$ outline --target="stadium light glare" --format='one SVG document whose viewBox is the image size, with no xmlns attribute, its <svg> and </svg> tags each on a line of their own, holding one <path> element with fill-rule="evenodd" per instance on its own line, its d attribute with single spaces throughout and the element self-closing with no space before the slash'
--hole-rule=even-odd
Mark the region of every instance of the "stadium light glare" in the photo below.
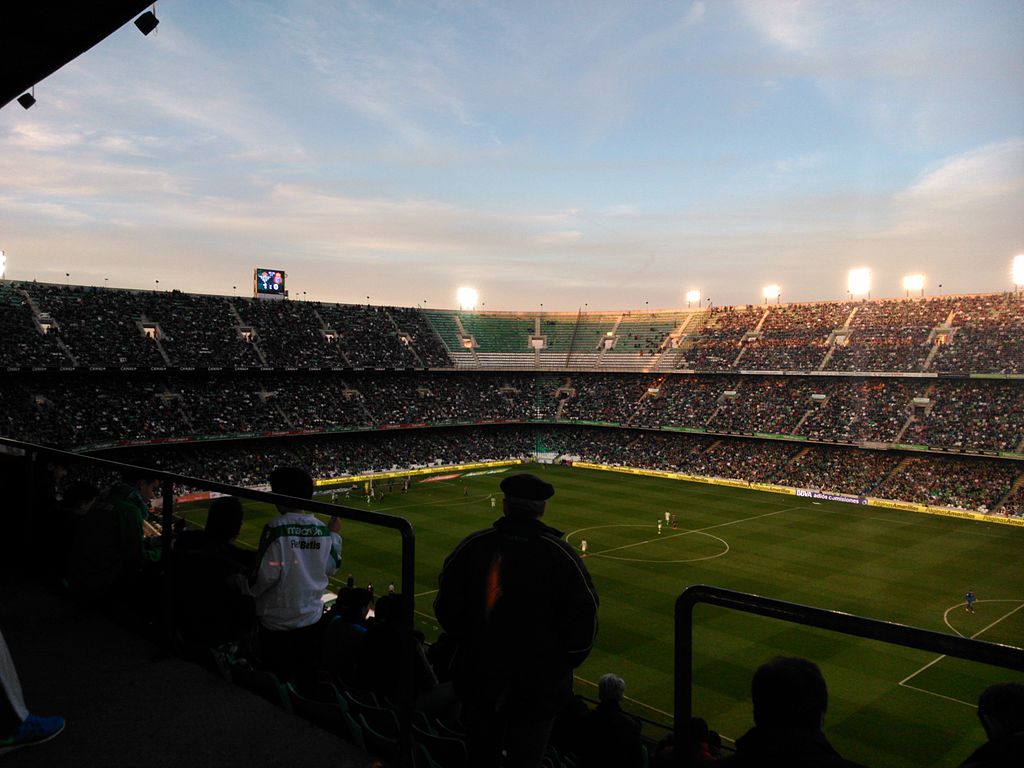
<svg viewBox="0 0 1024 768">
<path fill-rule="evenodd" d="M 686 293 L 686 299 L 688 307 L 690 307 L 691 303 L 699 303 L 701 300 L 701 294 L 699 290 L 694 289 L 690 290 Z"/>
<path fill-rule="evenodd" d="M 781 287 L 777 284 L 770 284 L 763 287 L 762 294 L 765 300 L 765 303 L 773 299 L 778 300 L 781 294 Z"/>
<path fill-rule="evenodd" d="M 478 292 L 472 287 L 464 286 L 457 289 L 457 302 L 461 310 L 471 311 L 476 308 L 478 300 Z"/>
<path fill-rule="evenodd" d="M 868 268 L 856 268 L 850 270 L 848 274 L 848 290 L 854 296 L 866 296 L 870 297 L 871 279 L 871 270 Z"/>
<path fill-rule="evenodd" d="M 902 284 L 907 296 L 909 296 L 909 291 L 920 291 L 922 296 L 924 287 L 925 279 L 924 275 L 920 274 L 911 274 L 903 277 Z"/>
<path fill-rule="evenodd" d="M 1017 288 L 1024 287 L 1024 253 L 1015 256 L 1012 261 L 1012 277 L 1013 283 Z"/>
</svg>

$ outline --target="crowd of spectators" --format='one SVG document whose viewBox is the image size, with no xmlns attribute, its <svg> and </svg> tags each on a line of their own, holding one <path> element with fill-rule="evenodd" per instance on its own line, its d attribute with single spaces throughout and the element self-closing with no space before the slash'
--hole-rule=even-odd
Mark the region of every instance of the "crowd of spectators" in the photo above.
<svg viewBox="0 0 1024 768">
<path fill-rule="evenodd" d="M 420 310 L 192 295 L 176 292 L 131 291 L 0 282 L 0 360 L 18 368 L 116 365 L 145 368 L 115 377 L 89 370 L 9 371 L 0 395 L 0 435 L 67 448 L 295 433 L 327 433 L 473 423 L 598 422 L 643 429 L 603 434 L 560 429 L 548 433 L 557 450 L 611 463 L 762 481 L 793 479 L 813 486 L 820 478 L 847 492 L 863 493 L 885 480 L 882 492 L 925 502 L 935 495 L 960 507 L 989 508 L 1009 493 L 1015 470 L 987 472 L 972 486 L 969 473 L 933 471 L 932 459 L 917 459 L 895 473 L 889 454 L 806 451 L 803 443 L 733 440 L 726 435 L 780 434 L 818 443 L 914 444 L 945 451 L 1018 452 L 1024 444 L 1024 391 L 1015 380 L 894 377 L 740 375 L 736 373 L 664 374 L 564 372 L 560 374 L 421 370 L 450 365 L 443 345 Z M 1017 296 L 981 296 L 709 309 L 702 329 L 683 338 L 678 365 L 702 369 L 814 369 L 811 358 L 830 354 L 828 368 L 850 372 L 862 367 L 906 372 L 924 366 L 930 350 L 938 368 L 984 370 L 986 353 L 1005 371 L 1017 371 L 1024 304 Z M 367 471 L 443 461 L 516 456 L 529 449 L 526 429 L 510 455 L 505 444 L 463 445 L 455 432 L 412 435 L 396 449 L 390 440 L 366 435 L 308 453 L 309 440 L 238 462 L 226 457 L 224 478 L 246 483 L 282 459 L 301 459 L 328 472 L 342 466 Z M 711 445 L 651 430 L 708 432 Z M 865 467 L 856 472 L 851 455 L 860 456 Z M 969 342 L 983 355 L 956 349 Z M 828 351 L 833 334 L 846 341 Z M 928 346 L 938 333 L 949 343 Z M 231 448 L 210 451 L 232 457 Z M 205 369 L 247 367 L 249 371 Z"/>
<path fill-rule="evenodd" d="M 904 379 L 852 379 L 846 377 L 820 380 L 818 390 L 827 397 L 822 401 L 812 401 L 812 409 L 797 432 L 813 440 L 853 443 L 864 441 L 885 443 L 896 441 L 909 418 L 912 398 L 925 392 L 928 385 Z"/>
<path fill-rule="evenodd" d="M 747 344 L 742 357 L 737 364 L 739 368 L 751 370 L 818 370 L 827 353 L 830 337 L 833 331 L 844 324 L 852 308 L 851 303 L 827 303 L 778 305 L 771 308 L 760 328 L 760 333 Z"/>
<path fill-rule="evenodd" d="M 957 302 L 952 325 L 955 330 L 949 342 L 939 347 L 931 370 L 963 373 L 980 372 L 1024 374 L 1024 299 L 1018 294 L 998 294 L 964 298 Z"/>
<path fill-rule="evenodd" d="M 989 513 L 1009 493 L 1015 482 L 1021 475 L 1021 469 L 1016 463 L 988 459 L 970 462 L 943 456 L 913 457 L 902 463 L 876 491 L 876 495 L 886 498 L 909 500 L 920 503 Z"/>
<path fill-rule="evenodd" d="M 764 313 L 760 309 L 724 307 L 713 307 L 708 310 L 707 319 L 701 330 L 693 337 L 686 339 L 676 364 L 677 368 L 687 370 L 726 370 L 734 368 L 733 364 L 740 352 L 742 342 L 747 332 L 753 331 L 762 318 Z"/>
<path fill-rule="evenodd" d="M 0 326 L 5 332 L 0 347 L 0 365 L 7 367 L 70 366 L 213 368 L 222 367 L 377 367 L 395 369 L 451 366 L 450 357 L 420 311 L 414 309 L 186 294 L 179 291 L 141 291 L 31 283 L 4 283 L 0 301 Z M 39 320 L 46 324 L 48 333 L 41 333 Z"/>
<path fill-rule="evenodd" d="M 1009 493 L 1024 472 L 1016 463 L 980 457 L 908 454 L 794 442 L 617 428 L 537 425 L 495 425 L 335 434 L 298 439 L 275 438 L 240 443 L 131 448 L 117 457 L 145 466 L 247 486 L 260 485 L 271 467 L 286 463 L 308 465 L 317 477 L 332 478 L 482 461 L 525 459 L 541 454 L 562 460 L 591 462 L 756 483 L 763 483 L 971 510 L 1021 514 L 1024 494 L 1019 488 Z"/>
<path fill-rule="evenodd" d="M 825 369 L 838 371 L 922 371 L 931 348 L 932 330 L 944 324 L 956 305 L 956 299 L 946 297 L 919 300 L 911 299 L 861 303 L 857 305 L 845 344 L 837 344 Z"/>
<path fill-rule="evenodd" d="M 1024 412 L 1021 401 L 1021 390 L 1016 381 L 989 381 L 982 388 L 970 381 L 943 381 L 929 390 L 930 408 L 919 408 L 902 442 L 955 449 L 1018 451 L 1024 435 Z"/>
<path fill-rule="evenodd" d="M 45 366 L 359 368 L 413 369 L 453 367 L 450 351 L 420 309 L 185 294 L 179 291 L 140 291 L 4 281 L 0 295 L 0 367 Z M 852 372 L 1024 373 L 1024 301 L 1016 294 L 982 295 L 708 308 L 698 329 L 685 332 L 675 362 L 676 369 L 704 371 L 757 370 L 825 370 Z M 631 316 L 626 323 L 622 351 L 639 349 L 652 353 L 666 346 L 671 324 L 643 326 Z M 497 344 L 521 317 L 493 315 L 475 331 L 480 347 L 487 348 L 490 335 Z M 604 356 L 600 365 L 615 369 L 616 353 Z M 40 332 L 44 319 L 49 333 Z"/>
<path fill-rule="evenodd" d="M 1016 452 L 1024 439 L 1024 391 L 1016 381 L 827 376 L 801 377 L 579 373 L 556 378 L 521 373 L 437 372 L 200 372 L 139 372 L 112 380 L 100 371 L 56 377 L 48 373 L 8 374 L 8 384 L 0 393 L 0 434 L 63 447 L 81 447 L 111 442 L 290 432 L 315 432 L 448 423 L 526 421 L 602 422 L 626 426 L 668 429 L 677 428 L 723 434 L 781 434 L 821 442 L 922 444 L 934 449 Z"/>
<path fill-rule="evenodd" d="M 787 465 L 784 476 L 786 483 L 795 487 L 861 496 L 872 496 L 876 488 L 893 471 L 903 458 L 901 454 L 878 451 L 854 450 L 847 448 L 827 446 L 816 446 L 812 449 L 803 450 Z"/>
</svg>

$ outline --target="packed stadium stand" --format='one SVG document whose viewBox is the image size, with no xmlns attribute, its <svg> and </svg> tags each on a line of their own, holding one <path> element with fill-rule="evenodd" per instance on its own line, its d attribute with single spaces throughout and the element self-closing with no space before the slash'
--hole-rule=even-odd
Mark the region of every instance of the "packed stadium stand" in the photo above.
<svg viewBox="0 0 1024 768">
<path fill-rule="evenodd" d="M 5 282 L 0 285 L 0 364 L 7 370 L 0 398 L 3 436 L 79 450 L 185 442 L 192 454 L 229 455 L 253 450 L 207 448 L 209 438 L 270 442 L 276 452 L 289 435 L 345 434 L 329 444 L 340 453 L 323 470 L 338 475 L 418 464 L 527 454 L 544 433 L 565 453 L 583 433 L 571 426 L 596 424 L 630 429 L 591 433 L 573 453 L 587 459 L 792 485 L 811 485 L 917 503 L 1019 514 L 1020 455 L 1024 452 L 1024 391 L 1017 375 L 1023 373 L 1024 300 L 1013 294 L 626 312 L 510 313 L 428 310 Z M 503 424 L 534 425 L 533 432 L 476 429 L 470 442 L 452 441 L 442 427 Z M 233 456 L 231 477 L 256 477 L 267 465 L 254 457 L 249 468 Z M 393 432 L 412 426 L 435 428 L 425 435 L 395 436 Z M 143 451 L 149 460 L 176 466 L 156 447 Z M 653 463 L 646 446 L 660 446 Z"/>
<path fill-rule="evenodd" d="M 299 464 L 324 479 L 487 461 L 548 459 L 663 472 L 736 484 L 766 484 L 899 505 L 919 505 L 1000 516 L 1024 516 L 1024 303 L 1018 295 L 998 295 L 618 312 L 467 312 L 0 282 L 0 436 L 235 485 L 261 488 L 274 467 Z M 361 706 L 344 691 L 327 691 L 327 702 L 267 683 L 259 671 L 233 666 L 225 675 L 348 740 L 354 763 L 393 748 L 386 739 L 373 746 L 372 706 L 355 727 L 339 713 Z M 88 480 L 100 487 L 115 479 L 91 473 Z M 316 750 L 337 750 L 336 740 L 316 744 Z M 268 721 L 267 732 L 296 725 Z"/>
</svg>

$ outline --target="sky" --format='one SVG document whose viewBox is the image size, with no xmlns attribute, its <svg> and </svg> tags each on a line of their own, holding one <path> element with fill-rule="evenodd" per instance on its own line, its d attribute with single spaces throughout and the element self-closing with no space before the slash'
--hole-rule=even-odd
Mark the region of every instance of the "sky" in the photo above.
<svg viewBox="0 0 1024 768">
<path fill-rule="evenodd" d="M 477 288 L 483 310 L 650 309 L 685 306 L 686 291 L 699 289 L 706 305 L 758 303 L 764 284 L 779 284 L 782 302 L 846 299 L 848 269 L 869 267 L 873 296 L 903 296 L 902 275 L 924 273 L 926 295 L 1010 290 L 1010 262 L 1024 244 L 1024 2 L 699 0 L 687 2 L 346 0 L 160 0 L 158 29 L 146 38 L 130 23 L 35 87 L 36 105 L 26 112 L 15 101 L 0 110 L 0 240 L 10 279 L 249 296 L 255 266 L 285 269 L 292 299 L 453 308 L 461 284 Z"/>
</svg>

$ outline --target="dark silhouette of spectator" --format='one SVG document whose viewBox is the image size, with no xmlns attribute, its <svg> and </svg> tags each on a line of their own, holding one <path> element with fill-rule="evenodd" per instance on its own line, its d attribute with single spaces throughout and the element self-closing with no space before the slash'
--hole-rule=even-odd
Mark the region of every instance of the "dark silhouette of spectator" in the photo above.
<svg viewBox="0 0 1024 768">
<path fill-rule="evenodd" d="M 978 700 L 978 716 L 988 738 L 987 742 L 979 747 L 961 764 L 959 768 L 1017 768 L 1024 757 L 1024 684 L 1015 682 L 1005 682 L 991 685 L 983 691 Z"/>
<path fill-rule="evenodd" d="M 613 673 L 605 673 L 599 680 L 598 691 L 599 705 L 583 716 L 579 725 L 575 752 L 580 768 L 638 768 L 644 764 L 639 722 L 621 710 L 621 704 L 625 690 L 625 681 Z"/>
<path fill-rule="evenodd" d="M 58 580 L 65 580 L 68 575 L 73 545 L 81 522 L 90 507 L 100 495 L 99 489 L 91 483 L 83 480 L 76 480 L 69 484 L 63 493 L 57 507 L 56 526 L 64 535 L 58 545 L 61 549 L 57 554 L 56 570 L 49 574 Z"/>
<path fill-rule="evenodd" d="M 158 586 L 161 551 L 156 540 L 146 539 L 144 525 L 148 516 L 150 503 L 160 487 L 160 479 L 144 472 L 128 470 L 120 481 L 111 486 L 90 506 L 78 525 L 73 545 L 69 573 L 69 584 L 73 594 L 82 599 L 125 619 L 146 618 L 147 608 L 157 602 L 152 599 Z"/>
<path fill-rule="evenodd" d="M 463 719 L 469 731 L 470 764 L 482 768 L 498 765 L 502 749 L 507 752 L 506 767 L 517 768 L 540 765 L 556 715 L 572 697 L 572 670 L 588 656 L 597 630 L 598 597 L 586 568 L 572 546 L 563 540 L 562 533 L 541 522 L 546 500 L 554 494 L 554 487 L 531 474 L 515 474 L 502 481 L 505 514 L 490 527 L 467 536 L 444 561 L 434 606 L 440 625 L 458 643 L 452 670 L 456 693 L 464 704 Z"/>
<path fill-rule="evenodd" d="M 228 643 L 245 641 L 255 623 L 254 599 L 244 589 L 244 581 L 255 565 L 253 553 L 236 547 L 232 543 L 241 530 L 243 514 L 242 502 L 236 497 L 225 496 L 214 499 L 210 506 L 205 527 L 200 530 L 185 531 L 175 539 L 170 566 L 175 625 L 186 645 L 201 648 L 214 648 Z"/>
<path fill-rule="evenodd" d="M 311 683 L 322 649 L 322 618 L 324 614 L 322 599 L 329 578 L 340 566 L 342 541 L 338 533 L 340 522 L 334 517 L 327 526 L 311 514 L 289 506 L 278 505 L 279 516 L 264 526 L 257 554 L 257 566 L 251 583 L 260 625 L 260 656 L 282 679 Z M 309 471 L 298 467 L 279 467 L 269 475 L 273 493 L 307 500 L 312 498 L 314 483 Z"/>
<path fill-rule="evenodd" d="M 396 593 L 379 597 L 375 604 L 375 616 L 367 622 L 367 632 L 364 641 L 357 650 L 355 685 L 369 690 L 391 701 L 398 701 L 400 657 L 405 654 L 411 654 L 413 658 L 414 680 L 414 708 L 432 715 L 441 715 L 450 710 L 455 700 L 451 684 L 440 684 L 427 657 L 421 639 L 414 634 L 403 636 L 401 625 L 401 612 L 404 595 Z"/>
<path fill-rule="evenodd" d="M 783 766 L 795 768 L 855 768 L 858 764 L 843 759 L 828 741 L 822 732 L 828 701 L 827 686 L 818 666 L 807 659 L 792 657 L 777 657 L 760 666 L 753 676 L 751 691 L 755 727 L 747 731 L 736 743 L 736 753 L 720 761 L 720 765 L 740 768 L 750 766 Z"/>
<path fill-rule="evenodd" d="M 43 717 L 31 714 L 26 707 L 18 675 L 2 633 L 0 633 L 0 756 L 19 748 L 42 743 L 58 735 L 65 727 L 64 718 L 57 716 Z"/>
<path fill-rule="evenodd" d="M 651 764 L 653 768 L 674 768 L 710 765 L 716 762 L 721 750 L 721 738 L 717 732 L 709 730 L 707 723 L 702 717 L 691 717 L 686 732 L 678 738 L 672 732 L 658 742 Z"/>
<path fill-rule="evenodd" d="M 366 617 L 366 612 L 373 595 L 365 589 L 356 587 L 354 576 L 350 573 L 346 579 L 345 586 L 338 590 L 335 602 L 331 609 L 332 618 L 336 616 L 343 616 L 348 620 L 363 621 Z"/>
</svg>

